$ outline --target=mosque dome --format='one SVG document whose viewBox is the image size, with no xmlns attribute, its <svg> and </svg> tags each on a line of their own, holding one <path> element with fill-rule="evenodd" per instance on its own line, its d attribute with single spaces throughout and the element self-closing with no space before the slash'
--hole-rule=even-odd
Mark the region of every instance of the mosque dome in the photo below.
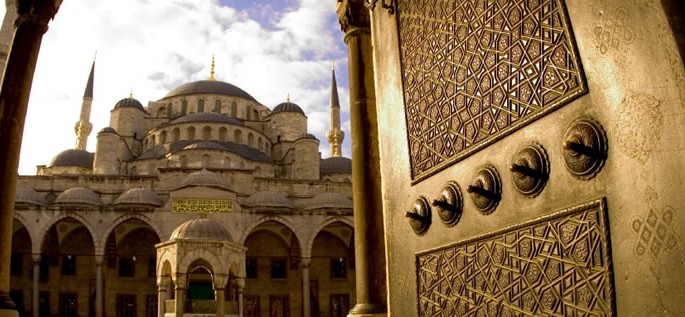
<svg viewBox="0 0 685 317">
<path fill-rule="evenodd" d="M 278 105 L 273 109 L 272 114 L 283 112 L 295 112 L 304 115 L 304 112 L 300 106 L 296 104 L 291 102 L 289 100 L 287 101 L 282 103 Z"/>
<path fill-rule="evenodd" d="M 200 122 L 212 122 L 225 123 L 237 125 L 244 125 L 243 121 L 235 118 L 217 113 L 209 112 L 200 112 L 186 115 L 176 119 L 171 122 L 171 124 L 179 123 Z"/>
<path fill-rule="evenodd" d="M 114 205 L 148 205 L 157 207 L 161 207 L 164 203 L 161 197 L 156 193 L 149 189 L 143 188 L 133 188 L 128 190 L 122 194 L 115 200 Z"/>
<path fill-rule="evenodd" d="M 139 101 L 132 97 L 130 97 L 122 99 L 115 104 L 114 109 L 123 108 L 136 108 L 140 110 L 145 112 L 145 110 L 143 106 Z"/>
<path fill-rule="evenodd" d="M 221 176 L 216 173 L 207 170 L 204 167 L 201 171 L 195 172 L 188 175 L 183 182 L 181 187 L 193 186 L 216 187 L 224 189 L 230 189 L 229 185 Z"/>
<path fill-rule="evenodd" d="M 352 167 L 351 161 L 349 158 L 341 157 L 331 157 L 326 159 L 322 159 L 320 162 L 320 173 L 324 174 L 337 173 L 351 173 Z"/>
<path fill-rule="evenodd" d="M 199 218 L 187 221 L 178 226 L 172 233 L 169 240 L 181 239 L 204 240 L 230 241 L 231 240 L 227 230 L 220 223 L 208 218 Z"/>
<path fill-rule="evenodd" d="M 22 186 L 18 186 L 15 193 L 15 203 L 20 203 L 40 206 L 45 205 L 45 198 L 43 194 L 37 192 L 33 189 L 28 187 Z"/>
<path fill-rule="evenodd" d="M 94 153 L 88 152 L 83 150 L 73 149 L 69 149 L 59 153 L 54 157 L 48 167 L 53 167 L 57 166 L 66 167 L 70 166 L 81 167 L 92 169 L 93 167 Z"/>
<path fill-rule="evenodd" d="M 55 200 L 55 203 L 62 204 L 79 204 L 94 205 L 98 206 L 105 205 L 98 194 L 87 188 L 81 187 L 73 187 L 75 188 L 70 188 L 59 194 Z"/>
<path fill-rule="evenodd" d="M 284 208 L 293 208 L 292 202 L 288 199 L 281 193 L 276 191 L 260 191 L 255 193 L 250 196 L 244 201 L 244 205 L 252 207 L 261 207 Z"/>
<path fill-rule="evenodd" d="M 326 208 L 339 209 L 353 209 L 352 201 L 348 198 L 340 193 L 330 192 L 325 192 L 317 195 L 313 197 L 305 208 L 305 210 L 310 210 Z"/>
<path fill-rule="evenodd" d="M 238 97 L 258 102 L 252 96 L 240 88 L 231 84 L 225 82 L 213 80 L 202 80 L 184 84 L 170 91 L 163 99 L 180 96 L 196 94 L 214 94 Z"/>
<path fill-rule="evenodd" d="M 98 132 L 98 134 L 103 133 L 111 133 L 119 135 L 118 134 L 118 133 L 114 128 L 110 127 L 106 127 L 104 128 Z"/>
</svg>

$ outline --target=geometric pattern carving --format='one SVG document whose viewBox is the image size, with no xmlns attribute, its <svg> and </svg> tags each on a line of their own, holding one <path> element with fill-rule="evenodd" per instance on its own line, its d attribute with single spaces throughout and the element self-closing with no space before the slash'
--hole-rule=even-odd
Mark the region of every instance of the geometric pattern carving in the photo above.
<svg viewBox="0 0 685 317">
<path fill-rule="evenodd" d="M 439 249 L 417 254 L 417 267 L 419 316 L 531 316 L 535 315 L 556 316 L 602 316 L 615 315 L 615 295 L 613 285 L 609 236 L 605 203 L 603 199 L 568 209 L 525 223 Z"/>
<path fill-rule="evenodd" d="M 398 0 L 398 22 L 403 88 L 410 160 L 413 181 L 417 182 L 483 148 L 512 132 L 588 92 L 563 0 Z"/>
</svg>

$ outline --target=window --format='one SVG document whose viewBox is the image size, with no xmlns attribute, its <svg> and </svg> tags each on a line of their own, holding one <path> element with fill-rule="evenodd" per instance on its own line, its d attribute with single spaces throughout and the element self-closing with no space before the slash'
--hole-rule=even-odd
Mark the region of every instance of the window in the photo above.
<svg viewBox="0 0 685 317">
<path fill-rule="evenodd" d="M 252 258 L 248 257 L 247 259 L 246 257 L 246 278 L 249 279 L 257 279 L 258 277 L 258 262 L 257 258 Z"/>
<path fill-rule="evenodd" d="M 117 302 L 116 311 L 116 317 L 136 317 L 136 295 L 126 295 L 118 294 L 116 297 L 116 304 Z"/>
<path fill-rule="evenodd" d="M 178 142 L 180 138 L 180 132 L 179 128 L 174 128 L 172 132 L 172 136 L 173 142 Z"/>
<path fill-rule="evenodd" d="M 167 142 L 167 133 L 166 131 L 162 131 L 160 135 L 160 144 L 163 144 Z"/>
<path fill-rule="evenodd" d="M 156 258 L 150 258 L 148 261 L 148 277 L 152 277 L 150 278 L 156 277 Z"/>
<path fill-rule="evenodd" d="M 204 112 L 204 100 L 199 100 L 198 103 L 198 108 L 197 112 Z"/>
<path fill-rule="evenodd" d="M 244 305 L 243 317 L 259 317 L 260 315 L 260 310 L 259 295 L 245 295 L 243 299 Z"/>
<path fill-rule="evenodd" d="M 213 112 L 220 113 L 221 111 L 221 102 L 220 100 L 216 100 L 215 103 L 214 107 Z"/>
<path fill-rule="evenodd" d="M 192 141 L 193 140 L 195 139 L 195 128 L 193 127 L 189 127 L 187 130 L 187 139 Z"/>
<path fill-rule="evenodd" d="M 10 297 L 15 304 L 16 308 L 19 312 L 19 313 L 23 315 L 24 307 L 24 297 L 23 290 L 10 290 Z"/>
<path fill-rule="evenodd" d="M 246 120 L 252 120 L 251 113 L 252 115 L 252 107 L 249 105 L 248 104 L 246 111 Z"/>
<path fill-rule="evenodd" d="M 50 298 L 49 294 L 51 294 L 47 291 L 42 291 L 40 292 L 39 293 L 39 297 L 38 304 L 39 316 L 44 317 L 45 317 L 49 316 L 50 306 Z"/>
<path fill-rule="evenodd" d="M 12 252 L 11 255 L 10 271 L 12 276 L 20 276 L 22 273 L 23 260 L 23 256 L 21 253 L 17 252 Z"/>
<path fill-rule="evenodd" d="M 172 105 L 170 102 L 167 106 L 166 111 L 166 117 L 169 118 L 172 116 Z"/>
<path fill-rule="evenodd" d="M 235 118 L 237 118 L 237 104 L 236 102 L 232 102 L 231 105 L 231 116 Z"/>
<path fill-rule="evenodd" d="M 151 137 L 151 145 L 153 148 L 156 144 L 156 136 L 153 134 Z"/>
<path fill-rule="evenodd" d="M 121 257 L 119 260 L 118 276 L 121 277 L 134 277 L 135 273 L 135 262 L 134 257 Z"/>
<path fill-rule="evenodd" d="M 337 258 L 335 259 L 331 259 L 331 278 L 337 279 L 341 279 L 346 278 L 346 266 L 345 259 L 343 258 Z"/>
<path fill-rule="evenodd" d="M 286 259 L 272 259 L 271 262 L 271 278 L 274 279 L 283 279 L 287 278 L 287 270 Z"/>
<path fill-rule="evenodd" d="M 264 151 L 263 146 L 263 141 L 261 137 L 259 137 L 258 140 L 258 148 L 260 151 Z"/>
<path fill-rule="evenodd" d="M 204 154 L 201 159 L 202 159 L 202 166 L 205 167 L 209 167 L 210 157 L 209 155 L 205 154 Z"/>
<path fill-rule="evenodd" d="M 211 138 L 211 127 L 207 126 L 206 125 L 203 129 L 203 140 L 210 140 Z"/>
<path fill-rule="evenodd" d="M 77 293 L 60 293 L 59 302 L 59 316 L 64 317 L 78 317 L 78 310 Z"/>
<path fill-rule="evenodd" d="M 187 166 L 187 157 L 185 156 L 181 156 L 180 160 L 180 164 L 182 168 L 186 168 Z"/>
<path fill-rule="evenodd" d="M 252 133 L 248 133 L 247 142 L 248 142 L 248 146 L 253 147 L 254 147 L 254 135 Z"/>
<path fill-rule="evenodd" d="M 223 161 L 224 166 L 225 168 L 229 168 L 232 167 L 232 162 L 230 157 L 225 157 Z"/>
<path fill-rule="evenodd" d="M 185 115 L 187 114 L 187 110 L 188 104 L 186 100 L 183 100 L 182 103 L 181 111 L 181 115 Z"/>
<path fill-rule="evenodd" d="M 166 112 L 166 108 L 164 107 L 160 107 L 158 110 L 157 116 L 158 118 L 162 118 Z"/>
<path fill-rule="evenodd" d="M 76 256 L 68 255 L 62 257 L 61 275 L 65 276 L 75 276 L 76 274 Z"/>
<path fill-rule="evenodd" d="M 146 299 L 145 314 L 146 317 L 157 317 L 158 315 L 158 296 L 156 295 L 146 295 Z"/>
<path fill-rule="evenodd" d="M 237 130 L 237 128 L 234 133 L 234 142 L 238 144 L 241 144 L 242 142 L 242 134 L 241 130 Z"/>
<path fill-rule="evenodd" d="M 348 294 L 332 294 L 330 298 L 330 317 L 344 317 L 348 315 L 349 309 L 349 298 Z"/>
<path fill-rule="evenodd" d="M 48 280 L 49 276 L 49 256 L 46 254 L 41 254 L 41 257 L 39 265 L 39 281 L 41 282 L 45 282 Z"/>
<path fill-rule="evenodd" d="M 224 142 L 226 141 L 227 133 L 227 129 L 223 127 L 219 129 L 219 141 Z"/>
<path fill-rule="evenodd" d="M 287 295 L 270 295 L 270 300 L 269 317 L 289 317 L 289 300 Z"/>
</svg>

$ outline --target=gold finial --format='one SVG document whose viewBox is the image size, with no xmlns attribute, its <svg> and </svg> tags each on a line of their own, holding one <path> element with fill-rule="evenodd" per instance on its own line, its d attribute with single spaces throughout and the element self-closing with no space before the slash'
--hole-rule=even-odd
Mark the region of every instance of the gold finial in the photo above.
<svg viewBox="0 0 685 317">
<path fill-rule="evenodd" d="M 286 102 L 290 103 L 290 96 L 288 91 L 287 95 L 287 99 Z"/>
<path fill-rule="evenodd" d="M 215 75 L 214 67 L 215 69 L 215 59 L 213 54 L 212 57 L 211 68 L 210 73 L 209 80 L 215 80 L 214 73 Z"/>
<path fill-rule="evenodd" d="M 130 88 L 129 99 L 130 99 L 134 98 L 132 96 L 132 88 L 131 90 Z"/>
</svg>

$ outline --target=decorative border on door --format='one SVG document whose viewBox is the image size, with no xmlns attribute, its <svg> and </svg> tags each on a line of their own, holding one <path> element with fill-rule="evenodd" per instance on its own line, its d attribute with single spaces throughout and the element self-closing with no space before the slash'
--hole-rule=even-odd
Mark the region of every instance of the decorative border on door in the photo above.
<svg viewBox="0 0 685 317">
<path fill-rule="evenodd" d="M 563 106 L 588 91 L 579 56 L 563 0 L 398 0 L 397 12 L 401 69 L 409 153 L 412 181 L 416 183 L 486 147 L 509 134 Z"/>
<path fill-rule="evenodd" d="M 605 197 L 597 200 L 553 213 L 539 218 L 454 244 L 423 252 L 417 254 L 418 316 L 516 316 L 520 315 L 573 316 L 587 315 L 606 316 L 615 315 L 615 295 L 608 223 Z"/>
</svg>

